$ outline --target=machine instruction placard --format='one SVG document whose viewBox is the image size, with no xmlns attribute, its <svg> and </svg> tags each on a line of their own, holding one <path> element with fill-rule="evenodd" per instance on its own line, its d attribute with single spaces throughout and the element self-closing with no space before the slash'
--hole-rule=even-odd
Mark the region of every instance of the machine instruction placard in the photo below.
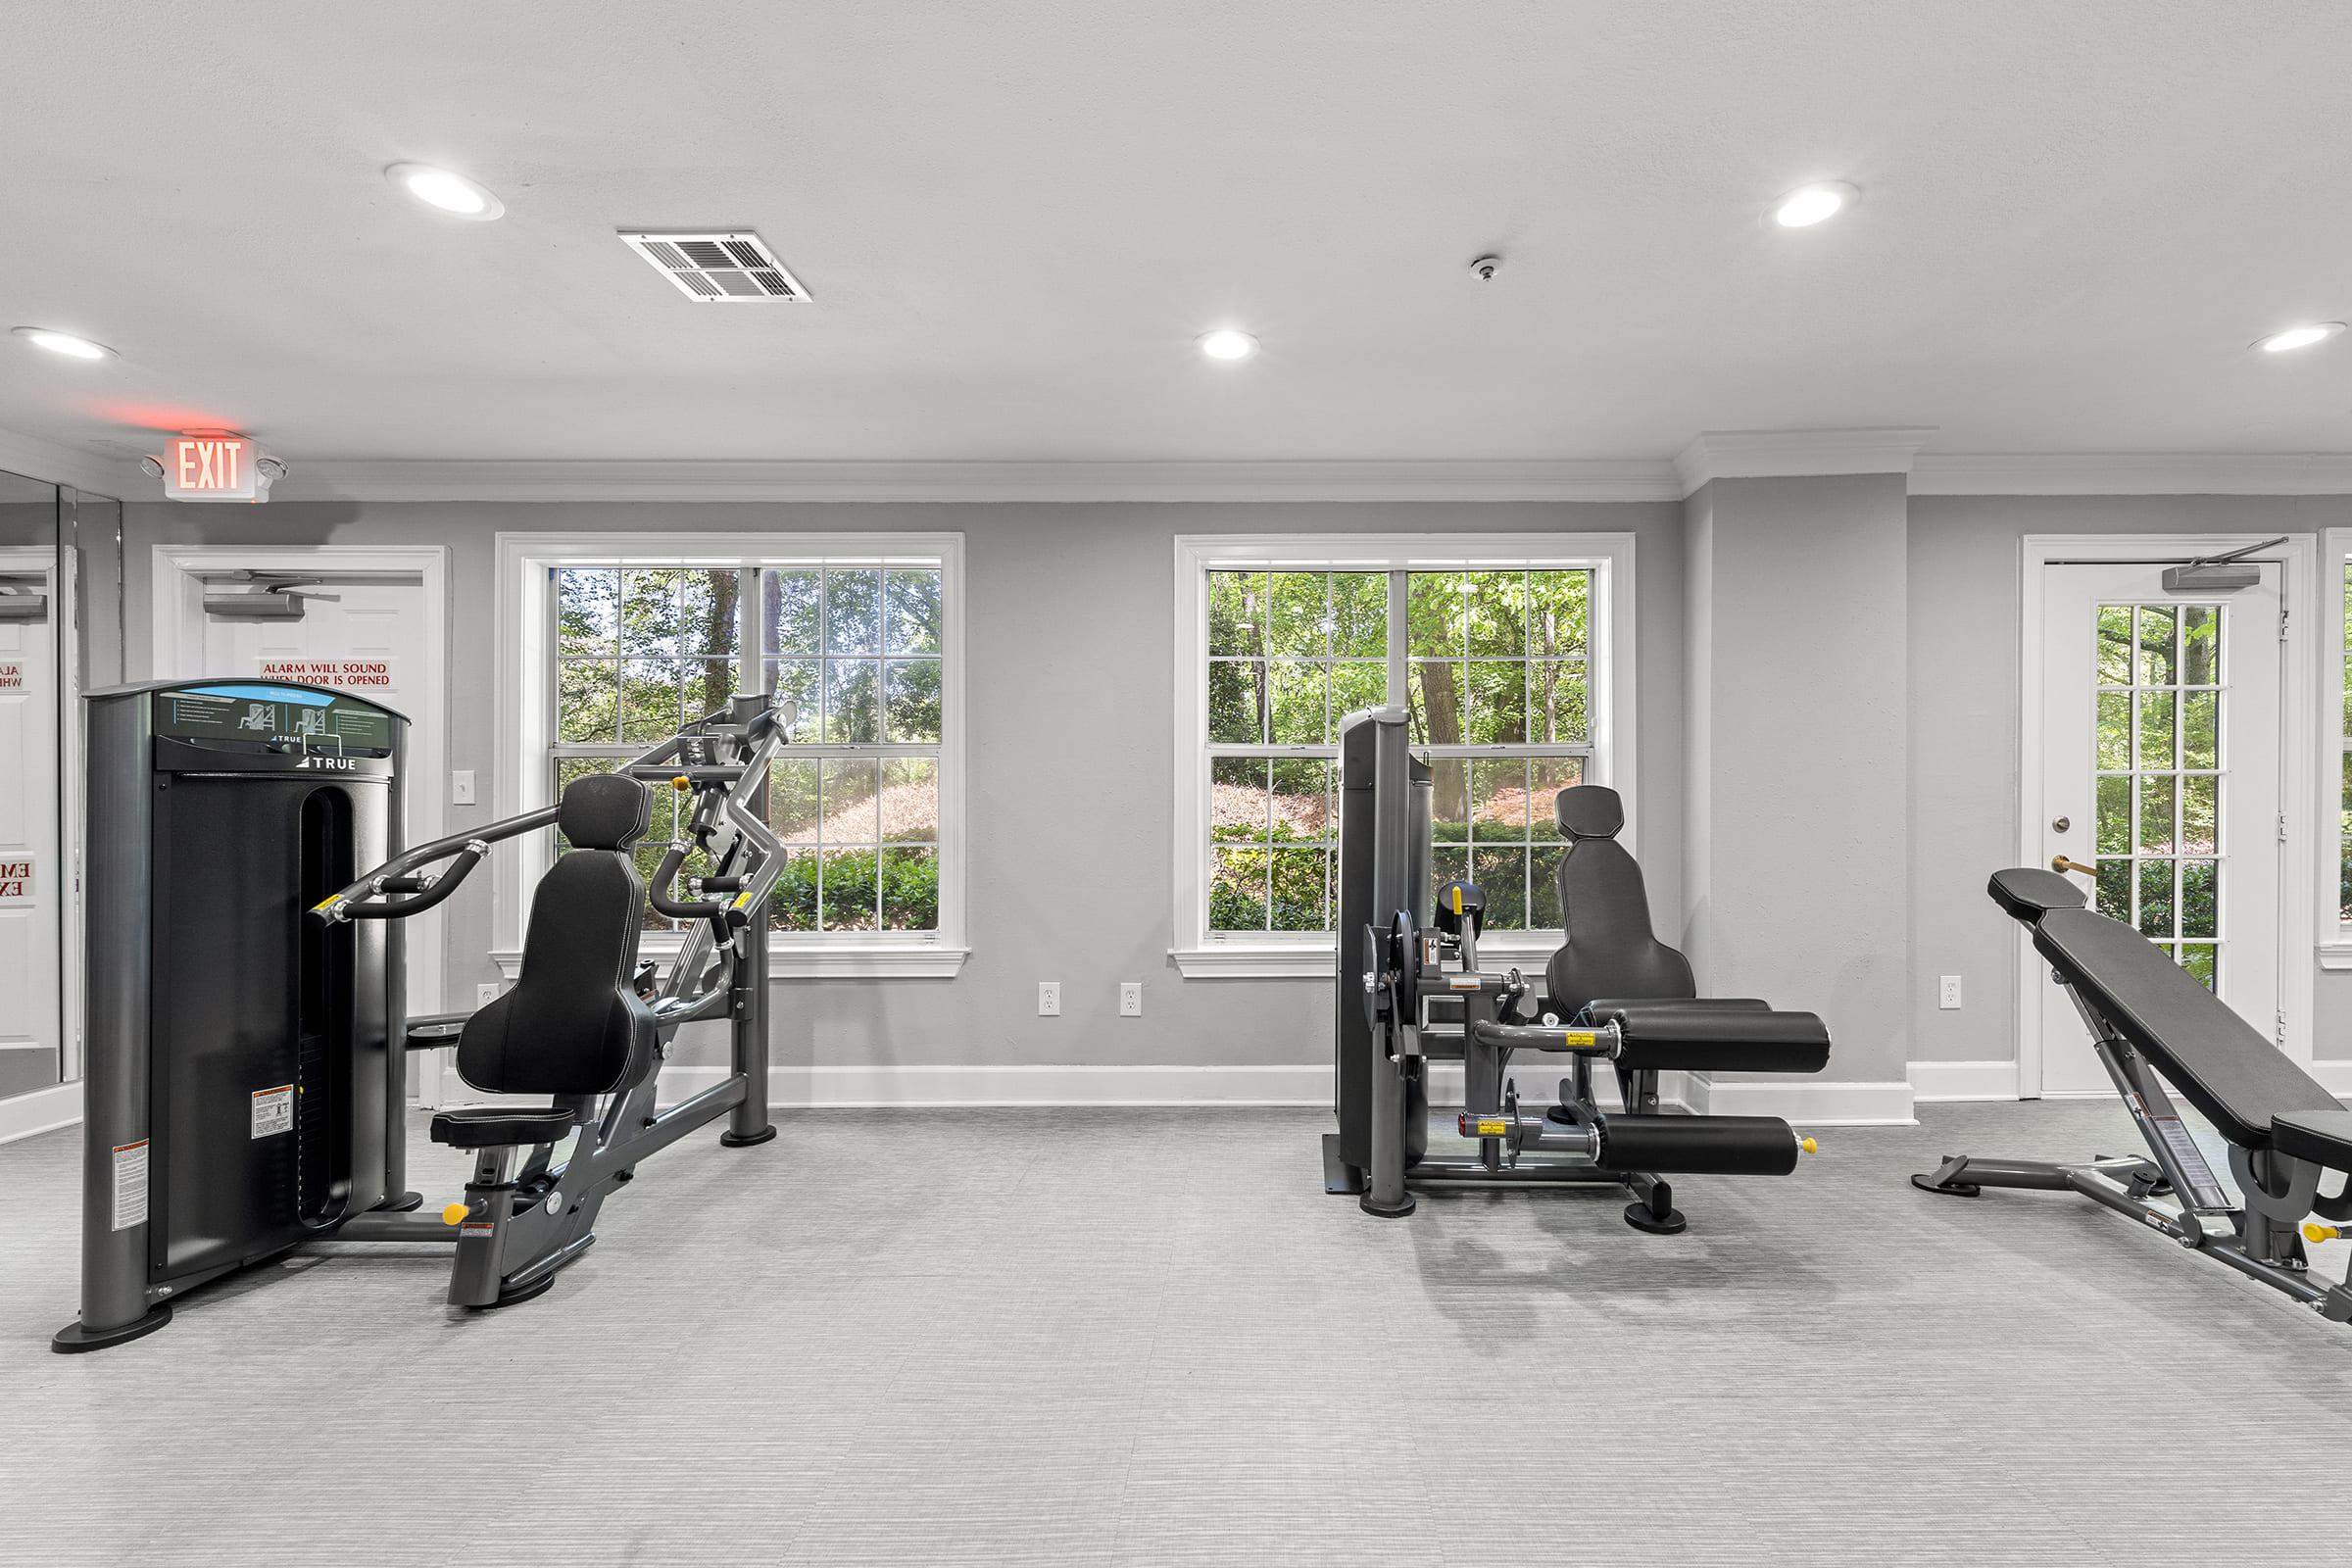
<svg viewBox="0 0 2352 1568">
<path fill-rule="evenodd" d="M 0 902 L 16 900 L 31 900 L 34 896 L 34 862 L 29 859 L 0 859 Z"/>
<path fill-rule="evenodd" d="M 295 1086 L 286 1085 L 252 1092 L 251 1137 L 256 1140 L 292 1131 Z"/>
<path fill-rule="evenodd" d="M 0 661 L 0 690 L 21 690 L 24 688 L 24 680 L 22 662 L 13 661 Z"/>
<path fill-rule="evenodd" d="M 260 659 L 257 671 L 261 678 L 296 682 L 313 686 L 380 696 L 396 691 L 394 663 L 389 660 L 318 659 Z"/>
<path fill-rule="evenodd" d="M 113 1230 L 121 1231 L 144 1224 L 148 1216 L 149 1143 L 145 1139 L 134 1143 L 113 1147 Z"/>
</svg>

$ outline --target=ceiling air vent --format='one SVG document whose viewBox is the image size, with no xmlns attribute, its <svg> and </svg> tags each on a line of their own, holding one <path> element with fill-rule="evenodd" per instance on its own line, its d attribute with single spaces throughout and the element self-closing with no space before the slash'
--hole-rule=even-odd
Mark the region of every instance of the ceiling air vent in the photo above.
<svg viewBox="0 0 2352 1568">
<path fill-rule="evenodd" d="M 809 296 L 755 232 L 651 232 L 623 230 L 618 237 L 690 299 L 702 303 L 804 302 Z"/>
</svg>

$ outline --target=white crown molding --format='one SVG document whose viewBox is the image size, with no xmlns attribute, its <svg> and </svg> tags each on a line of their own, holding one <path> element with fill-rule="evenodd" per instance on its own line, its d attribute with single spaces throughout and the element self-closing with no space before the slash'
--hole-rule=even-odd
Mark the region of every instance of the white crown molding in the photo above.
<svg viewBox="0 0 2352 1568">
<path fill-rule="evenodd" d="M 1681 451 L 1674 465 L 1686 496 L 1717 478 L 1783 477 L 1909 472 L 1919 449 L 1936 433 L 1932 426 L 1802 430 L 1703 431 Z"/>
<path fill-rule="evenodd" d="M 2352 495 L 2352 454 L 2180 454 L 1928 455 L 1918 458 L 1910 470 L 1909 493 L 1934 496 L 2007 495 Z"/>
<path fill-rule="evenodd" d="M 135 463 L 116 460 L 88 450 L 7 429 L 0 429 L 0 470 L 112 499 L 126 500 L 140 496 L 143 478 Z"/>
<path fill-rule="evenodd" d="M 272 500 L 596 502 L 1643 502 L 1681 499 L 1672 466 L 1653 460 L 1290 462 L 1129 462 L 511 461 L 295 460 L 289 476 L 272 492 Z"/>
</svg>

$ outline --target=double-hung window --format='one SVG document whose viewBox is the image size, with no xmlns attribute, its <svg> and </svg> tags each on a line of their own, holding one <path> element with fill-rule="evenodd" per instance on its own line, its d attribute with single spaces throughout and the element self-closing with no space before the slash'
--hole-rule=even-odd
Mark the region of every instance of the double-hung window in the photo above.
<svg viewBox="0 0 2352 1568">
<path fill-rule="evenodd" d="M 552 803 L 574 776 L 612 768 L 746 692 L 765 692 L 791 713 L 786 742 L 768 775 L 767 813 L 786 858 L 765 912 L 777 974 L 951 975 L 962 958 L 960 536 L 512 536 L 501 537 L 502 612 L 514 617 L 513 675 L 500 692 L 516 751 L 502 776 L 502 808 L 516 812 Z M 646 877 L 685 828 L 685 806 L 659 791 L 654 827 L 635 854 Z M 517 894 L 565 847 L 553 831 L 522 842 Z M 501 949 L 518 949 L 524 901 L 501 886 Z M 675 941 L 672 922 L 648 909 L 646 950 L 657 953 Z M 689 845 L 685 876 L 706 868 Z"/>
<path fill-rule="evenodd" d="M 1433 878 L 1474 880 L 1488 895 L 1488 952 L 1536 955 L 1556 947 L 1561 922 L 1554 880 L 1564 846 L 1554 827 L 1552 796 L 1577 782 L 1608 783 L 1630 794 L 1632 540 L 1613 535 L 1177 540 L 1178 744 L 1175 956 L 1186 974 L 1329 974 L 1336 941 L 1339 733 L 1348 713 L 1379 706 L 1406 708 L 1414 751 L 1433 770 Z"/>
</svg>

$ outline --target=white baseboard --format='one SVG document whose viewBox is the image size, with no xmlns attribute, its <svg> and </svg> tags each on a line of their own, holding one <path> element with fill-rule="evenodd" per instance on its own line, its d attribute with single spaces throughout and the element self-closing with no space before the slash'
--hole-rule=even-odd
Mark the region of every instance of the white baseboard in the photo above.
<svg viewBox="0 0 2352 1568">
<path fill-rule="evenodd" d="M 1921 1060 L 1908 1063 L 1907 1076 L 1917 1102 L 2016 1101 L 2019 1097 L 2019 1067 L 2015 1060 L 1960 1061 Z"/>
<path fill-rule="evenodd" d="M 2314 1077 L 2331 1094 L 2340 1100 L 2352 1100 L 2352 1061 L 2340 1060 L 2314 1061 L 2310 1069 Z"/>
<path fill-rule="evenodd" d="M 1826 1082 L 1794 1078 L 1782 1080 L 1715 1081 L 1697 1073 L 1686 1077 L 1685 1095 L 1691 1111 L 1702 1114 L 1778 1116 L 1794 1124 L 1817 1126 L 1861 1125 L 1914 1125 L 1913 1091 L 1909 1082 Z"/>
<path fill-rule="evenodd" d="M 30 1092 L 0 1101 L 0 1145 L 79 1123 L 83 1114 L 83 1083 L 76 1081 Z"/>
</svg>

